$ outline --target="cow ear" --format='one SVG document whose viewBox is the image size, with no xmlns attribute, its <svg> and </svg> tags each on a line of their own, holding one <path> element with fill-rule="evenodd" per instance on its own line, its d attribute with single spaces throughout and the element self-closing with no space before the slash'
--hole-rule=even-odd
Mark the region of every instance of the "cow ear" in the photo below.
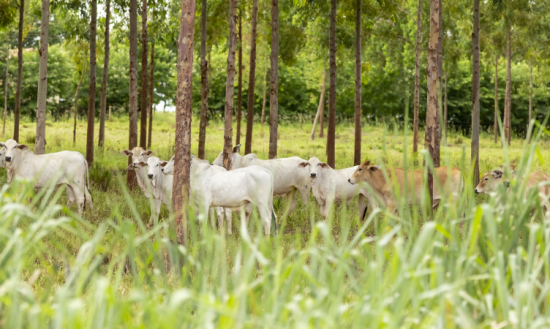
<svg viewBox="0 0 550 329">
<path fill-rule="evenodd" d="M 242 144 L 240 144 L 236 145 L 233 149 L 233 153 L 239 153 L 241 145 Z"/>
<path fill-rule="evenodd" d="M 143 167 L 147 166 L 147 163 L 141 162 L 140 161 L 137 165 L 141 167 Z"/>
<path fill-rule="evenodd" d="M 22 144 L 18 144 L 17 147 L 18 149 L 23 150 L 27 150 L 29 149 L 26 145 Z"/>
<path fill-rule="evenodd" d="M 0 142 L 0 147 L 2 148 L 6 147 L 5 144 L 5 143 Z"/>
<path fill-rule="evenodd" d="M 133 164 L 129 164 L 131 165 L 128 165 L 127 170 L 134 170 Z"/>
<path fill-rule="evenodd" d="M 301 168 L 306 167 L 310 164 L 307 162 L 303 162 L 299 164 L 298 167 L 303 167 Z"/>
<path fill-rule="evenodd" d="M 370 165 L 370 161 L 369 160 L 365 160 L 363 164 L 363 166 L 369 166 Z"/>
<path fill-rule="evenodd" d="M 370 166 L 368 169 L 373 172 L 375 172 L 379 170 L 381 168 L 378 166 Z"/>
<path fill-rule="evenodd" d="M 148 155 L 146 156 L 150 156 L 154 155 L 154 151 L 148 150 L 143 152 L 145 153 L 144 154 Z"/>
<path fill-rule="evenodd" d="M 130 150 L 125 150 L 121 151 L 121 154 L 125 156 L 129 156 L 133 154 L 132 153 Z"/>
<path fill-rule="evenodd" d="M 320 167 L 325 168 L 329 167 L 328 164 L 321 162 L 319 164 Z"/>
<path fill-rule="evenodd" d="M 168 163 L 169 162 L 164 161 L 163 160 L 160 164 L 161 167 L 165 167 Z"/>
<path fill-rule="evenodd" d="M 492 176 L 496 178 L 501 178 L 503 174 L 504 173 L 500 170 L 493 170 L 492 172 Z"/>
</svg>

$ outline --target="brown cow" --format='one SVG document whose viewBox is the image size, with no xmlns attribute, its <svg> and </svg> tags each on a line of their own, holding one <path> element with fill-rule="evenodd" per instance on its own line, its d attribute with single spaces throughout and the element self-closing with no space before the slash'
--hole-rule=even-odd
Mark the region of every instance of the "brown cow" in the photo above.
<svg viewBox="0 0 550 329">
<path fill-rule="evenodd" d="M 386 169 L 382 169 L 378 166 L 372 165 L 368 160 L 359 166 L 348 181 L 352 184 L 367 183 L 376 195 L 384 204 L 390 213 L 394 213 L 397 209 L 398 200 L 395 200 L 394 183 L 400 191 L 404 191 L 405 183 L 405 170 L 400 168 Z M 435 169 L 437 178 L 439 182 L 444 188 L 447 194 L 452 194 L 457 196 L 463 188 L 464 183 L 461 175 L 461 171 L 457 168 L 440 167 Z M 407 172 L 409 193 L 408 191 L 409 204 L 416 203 L 420 203 L 424 192 L 423 178 L 424 174 L 422 170 L 412 170 Z M 434 180 L 434 208 L 438 203 L 442 196 L 437 185 Z M 384 170 L 389 180 L 385 181 Z"/>
</svg>

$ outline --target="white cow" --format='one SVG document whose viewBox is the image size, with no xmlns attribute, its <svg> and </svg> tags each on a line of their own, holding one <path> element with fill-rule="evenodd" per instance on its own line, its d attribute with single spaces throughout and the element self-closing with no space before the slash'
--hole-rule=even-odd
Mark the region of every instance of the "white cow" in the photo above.
<svg viewBox="0 0 550 329">
<path fill-rule="evenodd" d="M 80 215 L 87 205 L 93 210 L 93 205 L 92 198 L 89 192 L 89 184 L 88 165 L 83 155 L 78 152 L 68 151 L 39 155 L 33 154 L 26 145 L 18 144 L 16 140 L 10 139 L 4 143 L 0 143 L 0 147 L 6 147 L 5 159 L 8 179 L 8 184 L 16 177 L 27 180 L 33 180 L 35 189 L 40 189 L 45 187 L 55 179 L 55 189 L 65 184 L 69 201 L 67 206 L 70 207 L 76 199 Z"/>
<path fill-rule="evenodd" d="M 128 166 L 127 170 L 135 170 L 136 174 L 137 181 L 140 188 L 145 195 L 146 199 L 150 197 L 148 183 L 149 185 L 149 181 L 147 178 L 147 169 L 142 169 L 138 165 L 140 162 L 147 163 L 148 158 L 154 155 L 154 152 L 149 150 L 145 150 L 141 147 L 135 147 L 131 150 L 124 150 L 120 153 L 125 156 L 132 156 L 132 163 Z"/>
<path fill-rule="evenodd" d="M 154 214 L 159 215 L 162 202 L 168 207 L 171 207 L 173 176 L 163 175 L 160 170 L 167 162 L 161 160 L 157 157 L 152 156 L 148 158 L 147 163 L 143 162 L 139 162 L 136 166 L 142 168 L 148 166 L 147 175 L 148 178 L 151 182 L 152 190 L 154 201 L 154 206 L 151 207 L 151 216 L 148 224 L 149 226 L 153 225 Z"/>
<path fill-rule="evenodd" d="M 224 216 L 228 223 L 228 234 L 232 236 L 232 213 L 231 209 L 227 208 L 219 207 L 215 207 L 211 209 L 213 209 L 216 213 L 218 221 L 218 225 L 220 228 L 223 226 Z M 174 171 L 174 155 L 170 161 L 163 165 L 162 165 L 161 171 L 166 175 L 173 175 Z M 206 160 L 202 160 L 192 156 L 192 163 L 210 163 Z M 213 170 L 223 172 L 221 171 L 226 171 L 225 168 L 218 166 L 212 166 Z"/>
<path fill-rule="evenodd" d="M 191 183 L 191 199 L 194 204 L 199 219 L 203 218 L 210 207 L 222 207 L 237 210 L 244 206 L 245 208 L 246 221 L 248 221 L 251 214 L 253 204 L 257 207 L 260 217 L 263 222 L 265 234 L 269 236 L 271 227 L 270 224 L 272 216 L 276 224 L 276 217 L 273 207 L 273 198 L 274 178 L 270 171 L 264 168 L 257 166 L 252 166 L 223 172 L 216 170 L 215 166 L 205 163 L 192 163 L 190 175 Z"/>
<path fill-rule="evenodd" d="M 352 198 L 359 196 L 358 204 L 359 212 L 359 218 L 363 220 L 368 208 L 364 201 L 366 197 L 371 207 L 375 207 L 376 205 L 365 187 L 361 187 L 358 185 L 353 185 L 348 182 L 348 178 L 355 172 L 358 166 L 337 170 L 333 169 L 328 164 L 321 162 L 317 157 L 312 157 L 306 162 L 302 162 L 299 166 L 309 169 L 312 185 L 312 192 L 320 206 L 320 211 L 324 220 L 326 220 L 332 205 L 335 201 L 345 201 L 348 206 Z"/>
<path fill-rule="evenodd" d="M 274 178 L 274 195 L 280 197 L 287 196 L 290 203 L 287 213 L 288 215 L 295 208 L 296 204 L 295 192 L 298 191 L 300 194 L 304 205 L 309 204 L 311 182 L 309 176 L 309 172 L 307 168 L 297 166 L 307 161 L 298 157 L 294 157 L 278 159 L 264 160 L 258 159 L 256 155 L 250 154 L 243 157 L 238 153 L 240 149 L 240 144 L 233 148 L 231 156 L 231 170 L 235 169 L 247 167 L 255 165 L 268 169 L 272 174 Z M 214 160 L 213 165 L 223 166 L 223 152 Z"/>
</svg>

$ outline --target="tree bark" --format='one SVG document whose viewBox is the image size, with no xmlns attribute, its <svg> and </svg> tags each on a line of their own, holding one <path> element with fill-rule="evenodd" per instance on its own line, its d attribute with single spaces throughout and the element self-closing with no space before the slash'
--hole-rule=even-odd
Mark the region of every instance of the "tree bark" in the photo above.
<svg viewBox="0 0 550 329">
<path fill-rule="evenodd" d="M 329 52 L 330 56 L 329 77 L 329 105 L 328 120 L 327 143 L 327 163 L 331 168 L 335 169 L 335 127 L 336 105 L 336 27 L 336 20 L 337 0 L 331 0 L 331 7 L 329 29 Z"/>
<path fill-rule="evenodd" d="M 320 130 L 319 134 L 319 138 L 323 138 L 324 136 L 324 104 L 325 106 L 324 94 L 326 87 L 325 82 L 326 84 L 326 69 L 324 69 L 323 76 L 324 77 L 323 84 L 323 100 L 321 108 L 320 106 L 319 120 Z M 326 147 L 325 150 L 326 152 Z"/>
<path fill-rule="evenodd" d="M 142 148 L 146 149 L 147 136 L 147 119 L 148 105 L 147 101 L 148 97 L 148 76 L 147 63 L 148 47 L 147 24 L 147 0 L 142 0 L 142 49 L 141 72 L 141 95 L 140 114 L 141 118 L 140 125 L 140 144 L 139 144 Z"/>
<path fill-rule="evenodd" d="M 81 78 L 77 86 L 74 99 L 74 118 L 73 137 L 73 146 L 77 145 L 76 144 L 76 136 L 77 116 L 77 102 L 79 90 L 81 86 L 82 81 L 85 74 L 85 68 L 83 67 Z"/>
<path fill-rule="evenodd" d="M 205 150 L 206 128 L 208 120 L 208 96 L 209 92 L 208 79 L 208 63 L 206 59 L 206 48 L 207 36 L 206 31 L 207 9 L 207 0 L 202 0 L 201 23 L 201 39 L 200 56 L 201 78 L 201 101 L 200 124 L 199 137 L 198 154 L 198 158 L 205 159 Z"/>
<path fill-rule="evenodd" d="M 267 88 L 266 84 L 267 68 L 267 59 L 266 62 L 264 69 L 264 74 L 263 87 L 264 85 L 263 100 L 262 110 L 261 119 L 261 126 L 265 125 L 264 124 L 265 117 L 266 99 L 266 92 Z"/>
<path fill-rule="evenodd" d="M 251 30 L 250 53 L 250 62 L 249 77 L 248 92 L 247 115 L 247 127 L 246 131 L 245 154 L 248 154 L 252 152 L 252 136 L 253 132 L 255 93 L 255 81 L 256 59 L 256 46 L 257 26 L 258 4 L 258 0 L 253 0 L 252 15 Z"/>
<path fill-rule="evenodd" d="M 152 141 L 153 119 L 154 92 L 154 43 L 152 43 L 151 46 L 150 72 L 149 94 L 148 105 L 149 118 L 148 127 L 148 137 L 147 148 L 151 150 Z"/>
<path fill-rule="evenodd" d="M 320 96 L 319 104 L 317 112 L 314 121 L 312 131 L 310 137 L 311 140 L 314 140 L 315 136 L 316 125 L 319 117 L 323 118 L 322 117 L 324 110 L 324 101 L 326 81 L 326 71 L 327 70 L 323 69 L 323 79 Z"/>
<path fill-rule="evenodd" d="M 271 25 L 272 29 L 271 42 L 271 47 L 270 90 L 270 130 L 269 153 L 269 158 L 272 159 L 277 157 L 278 128 L 278 68 L 279 46 L 279 7 L 278 0 L 272 0 L 272 20 Z"/>
<path fill-rule="evenodd" d="M 236 18 L 237 0 L 230 0 L 229 25 L 229 44 L 227 64 L 227 74 L 226 87 L 225 108 L 224 142 L 223 161 L 224 166 L 227 170 L 231 169 L 232 138 L 233 107 L 234 90 L 236 43 L 237 43 L 236 26 L 237 16 Z"/>
<path fill-rule="evenodd" d="M 448 126 L 447 123 L 448 119 L 447 104 L 447 75 L 445 71 L 444 76 L 444 120 L 443 120 L 445 136 L 445 145 L 447 140 L 447 135 L 448 131 L 447 130 Z"/>
<path fill-rule="evenodd" d="M 507 49 L 506 53 L 507 59 L 507 68 L 505 98 L 505 137 L 509 146 L 511 143 L 511 84 L 511 31 L 509 27 L 507 30 Z"/>
<path fill-rule="evenodd" d="M 237 43 L 238 51 L 238 86 L 237 107 L 237 124 L 236 145 L 240 144 L 241 127 L 242 111 L 242 12 L 238 16 L 238 39 Z"/>
<path fill-rule="evenodd" d="M 41 19 L 40 47 L 38 51 L 40 56 L 39 65 L 39 75 L 38 88 L 36 124 L 35 154 L 45 154 L 45 129 L 46 113 L 47 91 L 47 75 L 49 28 L 50 13 L 49 8 L 50 4 L 50 0 L 42 0 Z"/>
<path fill-rule="evenodd" d="M 90 40 L 90 60 L 89 83 L 88 113 L 87 118 L 87 134 L 86 159 L 88 163 L 88 166 L 91 166 L 94 160 L 94 143 L 93 145 L 94 137 L 95 111 L 96 81 L 96 73 L 97 69 L 96 64 L 96 48 L 97 12 L 97 0 L 91 0 L 91 7 Z"/>
<path fill-rule="evenodd" d="M 498 64 L 499 56 L 497 53 L 495 61 L 495 80 L 494 95 L 495 93 L 494 100 L 495 105 L 494 112 L 494 140 L 495 144 L 497 143 L 498 133 Z"/>
<path fill-rule="evenodd" d="M 420 60 L 421 32 L 422 0 L 418 0 L 418 4 L 417 17 L 416 22 L 417 22 L 416 45 L 415 68 L 414 107 L 413 120 L 413 151 L 415 154 L 418 150 L 418 138 L 419 116 L 419 90 L 420 68 Z"/>
<path fill-rule="evenodd" d="M 529 123 L 528 128 L 531 127 L 531 120 L 533 120 L 533 62 L 529 60 Z M 528 130 L 527 133 L 529 137 L 529 143 L 531 143 L 531 132 Z M 6 112 L 4 112 L 4 117 L 6 116 Z M 5 118 L 4 121 L 6 121 Z"/>
<path fill-rule="evenodd" d="M 480 84 L 480 35 L 479 8 L 480 0 L 473 0 L 473 21 L 472 44 L 472 66 L 472 94 L 471 98 L 472 104 L 472 129 L 471 152 L 471 160 L 474 164 L 473 183 L 475 187 L 479 182 L 479 136 L 480 114 L 480 102 L 479 98 L 480 90 L 479 92 Z"/>
<path fill-rule="evenodd" d="M 183 246 L 185 239 L 184 234 L 185 230 L 184 219 L 185 221 L 184 211 L 186 208 L 186 200 L 189 193 L 190 183 L 191 151 L 191 132 L 192 110 L 192 79 L 193 57 L 194 20 L 195 14 L 195 0 L 182 0 L 179 37 L 177 43 L 178 50 L 177 75 L 178 81 L 177 88 L 175 154 L 172 207 L 176 216 L 175 220 L 178 243 Z"/>
<path fill-rule="evenodd" d="M 361 112 L 362 96 L 361 73 L 361 4 L 361 0 L 357 0 L 356 5 L 356 29 L 355 52 L 355 140 L 354 165 L 359 165 L 361 162 Z"/>
<path fill-rule="evenodd" d="M 7 51 L 6 65 L 5 82 L 4 80 L 5 87 L 4 100 L 5 98 L 4 106 L 3 125 L 3 129 L 2 136 L 6 135 L 5 134 L 5 125 L 7 110 L 8 90 L 8 83 L 9 63 L 9 36 L 8 34 Z"/>
<path fill-rule="evenodd" d="M 130 0 L 130 12 L 129 16 L 130 24 L 130 68 L 129 91 L 129 149 L 131 150 L 137 146 L 138 139 L 137 126 L 138 92 L 137 83 L 138 85 L 137 70 L 137 50 L 137 0 Z M 136 187 L 136 176 L 134 170 L 129 170 L 127 176 L 127 184 L 130 191 Z M 128 156 L 128 165 L 132 164 L 132 159 Z"/>
<path fill-rule="evenodd" d="M 439 29 L 439 0 L 430 0 L 430 22 L 428 56 L 427 85 L 427 108 L 426 119 L 425 142 L 425 147 L 429 152 L 432 161 L 435 168 L 439 167 L 439 143 L 440 141 L 438 113 L 439 109 L 438 96 L 438 80 L 439 82 L 438 57 Z M 430 194 L 431 203 L 433 206 L 433 176 L 431 171 L 427 169 L 428 173 L 428 187 Z"/>
<path fill-rule="evenodd" d="M 24 12 L 25 4 L 24 0 L 20 0 L 19 13 L 20 15 L 18 29 L 18 63 L 17 84 L 15 97 L 14 120 L 14 132 L 13 139 L 19 142 L 19 129 L 20 107 L 21 94 L 22 76 L 23 54 L 22 50 L 23 48 L 23 34 Z"/>
<path fill-rule="evenodd" d="M 106 0 L 106 10 L 105 33 L 105 42 L 104 61 L 102 83 L 101 87 L 100 110 L 100 120 L 99 137 L 98 146 L 103 148 L 105 139 L 105 123 L 106 101 L 107 90 L 108 76 L 109 54 L 110 50 L 109 39 L 110 8 L 110 0 Z"/>
</svg>

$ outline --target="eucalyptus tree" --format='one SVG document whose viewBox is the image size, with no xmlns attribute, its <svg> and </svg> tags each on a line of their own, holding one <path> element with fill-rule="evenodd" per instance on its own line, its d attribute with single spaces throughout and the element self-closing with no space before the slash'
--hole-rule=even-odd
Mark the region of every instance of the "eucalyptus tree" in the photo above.
<svg viewBox="0 0 550 329">
<path fill-rule="evenodd" d="M 20 0 L 19 7 L 18 37 L 18 62 L 17 83 L 15 96 L 14 119 L 14 130 L 13 139 L 19 142 L 19 122 L 20 118 L 21 98 L 22 73 L 23 67 L 23 26 L 24 22 L 25 2 L 24 0 Z"/>
<path fill-rule="evenodd" d="M 141 118 L 140 123 L 140 140 L 139 145 L 145 149 L 147 145 L 147 125 L 148 103 L 148 72 L 147 68 L 148 56 L 148 46 L 147 23 L 147 0 L 142 0 L 142 11 L 141 16 L 142 20 L 141 37 L 142 50 L 141 63 L 141 91 L 140 114 Z"/>
<path fill-rule="evenodd" d="M 129 148 L 130 150 L 137 146 L 138 141 L 137 130 L 137 122 L 138 96 L 137 83 L 138 83 L 137 70 L 137 0 L 130 0 L 129 7 L 130 42 L 129 57 L 130 57 L 129 80 Z M 127 184 L 129 189 L 134 189 L 136 186 L 136 178 L 135 171 L 129 169 L 127 177 Z M 132 163 L 131 157 L 128 157 L 128 166 Z"/>
<path fill-rule="evenodd" d="M 208 93 L 209 89 L 208 84 L 208 63 L 206 59 L 207 26 L 207 0 L 202 0 L 201 17 L 201 34 L 200 57 L 201 79 L 201 103 L 199 137 L 198 154 L 198 158 L 205 159 L 205 148 L 206 132 L 208 109 Z"/>
<path fill-rule="evenodd" d="M 413 152 L 416 153 L 418 149 L 418 136 L 420 96 L 420 89 L 419 85 L 420 75 L 420 55 L 421 51 L 420 47 L 421 43 L 421 35 L 422 31 L 421 29 L 422 7 L 422 0 L 418 0 L 417 16 L 416 21 L 417 25 L 416 38 L 415 65 L 415 74 L 414 97 L 413 127 Z"/>
<path fill-rule="evenodd" d="M 269 151 L 269 159 L 277 158 L 278 123 L 278 86 L 279 82 L 278 75 L 279 64 L 278 60 L 279 56 L 279 0 L 271 0 L 271 47 L 270 70 L 270 128 Z"/>
<path fill-rule="evenodd" d="M 330 12 L 329 35 L 329 100 L 328 119 L 327 142 L 327 163 L 331 168 L 335 169 L 335 139 L 336 117 L 336 76 L 337 72 L 336 63 L 336 22 L 337 0 L 331 0 Z"/>
<path fill-rule="evenodd" d="M 479 98 L 480 92 L 480 37 L 481 39 L 480 30 L 480 0 L 473 0 L 473 20 L 472 43 L 472 94 L 471 98 L 472 102 L 472 128 L 471 151 L 471 160 L 474 165 L 473 184 L 477 185 L 479 181 L 479 140 L 480 102 Z"/>
<path fill-rule="evenodd" d="M 236 13 L 237 9 L 237 0 L 229 0 L 230 7 L 229 10 L 229 42 L 227 62 L 226 90 L 225 101 L 224 141 L 223 160 L 224 167 L 229 171 L 231 168 L 232 139 L 233 127 L 232 129 L 233 117 L 233 104 L 234 90 L 236 45 L 237 41 L 236 31 L 237 15 Z"/>
<path fill-rule="evenodd" d="M 256 61 L 256 47 L 257 29 L 258 7 L 258 0 L 253 0 L 252 3 L 251 31 L 250 50 L 250 56 L 248 93 L 247 112 L 247 126 L 246 131 L 245 154 L 248 154 L 252 152 L 252 136 L 253 132 L 254 110 L 254 97 L 255 83 Z M 265 72 L 264 74 L 264 86 L 265 84 Z M 263 113 L 262 115 L 262 125 L 263 123 Z M 264 97 L 264 105 L 265 103 L 265 95 Z M 264 88 L 264 95 L 265 93 L 265 86 Z"/>
<path fill-rule="evenodd" d="M 237 112 L 237 125 L 236 140 L 236 144 L 240 144 L 241 130 L 242 108 L 242 74 L 243 69 L 242 62 L 242 12 L 239 8 L 238 19 L 238 32 L 237 37 L 238 59 L 238 71 L 237 69 L 238 77 L 237 105 L 236 114 Z"/>
<path fill-rule="evenodd" d="M 100 123 L 98 141 L 98 146 L 103 148 L 105 137 L 105 118 L 106 106 L 107 86 L 108 78 L 109 62 L 110 42 L 109 38 L 110 24 L 110 18 L 111 12 L 110 8 L 111 0 L 106 0 L 106 6 L 105 11 L 106 15 L 105 20 L 104 47 L 104 53 L 103 72 L 101 88 L 100 105 Z"/>
<path fill-rule="evenodd" d="M 50 0 L 41 0 L 41 22 L 40 45 L 38 52 L 40 57 L 39 65 L 38 86 L 37 106 L 36 115 L 36 126 L 35 153 L 39 155 L 45 153 L 46 135 L 45 127 L 46 119 L 47 85 L 47 73 L 49 32 L 50 12 Z"/>
</svg>

